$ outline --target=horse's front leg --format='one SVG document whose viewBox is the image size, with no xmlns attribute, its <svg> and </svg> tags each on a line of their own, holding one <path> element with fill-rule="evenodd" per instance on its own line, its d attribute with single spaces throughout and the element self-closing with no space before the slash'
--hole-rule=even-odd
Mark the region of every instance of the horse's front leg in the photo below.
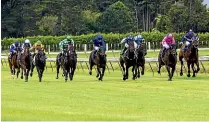
<svg viewBox="0 0 209 122">
<path fill-rule="evenodd" d="M 137 72 L 136 72 L 138 68 L 139 67 L 133 66 L 132 71 L 133 76 L 132 79 L 135 80 L 136 78 L 136 76 Z"/>
<path fill-rule="evenodd" d="M 191 77 L 195 77 L 196 69 L 195 71 L 194 63 L 191 64 L 191 65 L 193 72 L 193 76 Z"/>
<path fill-rule="evenodd" d="M 188 72 L 187 77 L 190 77 L 190 62 L 187 62 Z"/>
<path fill-rule="evenodd" d="M 100 78 L 101 82 L 103 79 L 104 73 L 106 69 L 106 67 L 105 65 L 102 69 L 102 72 L 100 77 L 101 79 Z"/>
<path fill-rule="evenodd" d="M 60 78 L 59 77 L 59 73 L 60 65 L 58 63 L 56 69 L 57 74 L 56 79 Z"/>
<path fill-rule="evenodd" d="M 180 76 L 184 75 L 183 74 L 182 67 L 183 69 L 183 57 L 179 57 L 180 63 L 181 63 Z"/>
<path fill-rule="evenodd" d="M 199 65 L 199 61 L 197 60 L 195 63 L 197 67 L 196 73 L 198 73 L 200 69 Z"/>
<path fill-rule="evenodd" d="M 141 68 L 142 66 L 141 75 L 145 75 L 144 74 L 145 65 L 143 63 L 142 65 Z"/>
<path fill-rule="evenodd" d="M 25 81 L 26 82 L 28 82 L 28 74 L 29 70 L 28 69 L 24 69 Z"/>
<path fill-rule="evenodd" d="M 129 72 L 128 71 L 130 66 L 126 66 L 125 73 L 125 77 L 127 80 L 129 76 Z"/>
<path fill-rule="evenodd" d="M 15 72 L 15 68 L 13 64 L 12 69 L 12 79 L 14 79 Z"/>
<path fill-rule="evenodd" d="M 21 79 L 23 79 L 23 73 L 24 69 L 22 67 L 21 69 Z"/>
<path fill-rule="evenodd" d="M 97 66 L 97 71 L 99 75 L 99 80 L 101 80 L 101 74 L 100 67 Z"/>
<path fill-rule="evenodd" d="M 171 67 L 167 66 L 166 67 L 168 74 L 169 78 L 168 81 L 169 81 L 173 80 L 171 79 L 172 77 L 170 76 L 172 76 L 170 72 L 170 68 Z"/>
<path fill-rule="evenodd" d="M 33 71 L 35 66 L 32 62 L 31 67 L 31 71 L 30 75 L 32 78 L 33 74 Z"/>
<path fill-rule="evenodd" d="M 64 71 L 65 78 L 65 82 L 67 82 L 68 78 L 68 70 L 66 68 Z"/>
<path fill-rule="evenodd" d="M 174 67 L 176 66 L 172 67 L 171 76 L 171 81 L 173 76 L 173 75 L 175 71 L 176 67 Z"/>
<path fill-rule="evenodd" d="M 93 64 L 90 62 L 89 74 L 92 75 L 92 72 Z"/>
<path fill-rule="evenodd" d="M 17 73 L 17 79 L 18 77 L 20 72 L 20 68 L 18 68 Z"/>
</svg>

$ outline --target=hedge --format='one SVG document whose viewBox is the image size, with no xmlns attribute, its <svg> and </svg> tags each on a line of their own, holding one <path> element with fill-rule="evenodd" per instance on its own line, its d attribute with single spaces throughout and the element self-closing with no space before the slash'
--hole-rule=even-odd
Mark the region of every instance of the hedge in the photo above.
<svg viewBox="0 0 209 122">
<path fill-rule="evenodd" d="M 39 40 L 45 45 L 50 45 L 57 44 L 66 37 L 64 36 L 31 36 L 33 37 L 17 38 L 5 38 L 1 40 L 2 47 L 3 46 L 8 46 L 14 42 L 16 40 L 20 40 L 18 41 L 23 42 L 26 38 L 30 40 L 32 44 L 38 40 Z M 104 33 L 102 34 L 107 43 L 119 43 L 123 38 L 129 36 L 127 35 L 132 35 L 134 36 L 138 34 L 139 33 L 128 33 L 124 34 L 112 33 Z M 155 41 L 160 42 L 166 34 L 165 33 L 157 32 L 147 33 L 149 32 L 141 32 L 142 36 L 144 37 L 147 42 L 151 42 Z M 90 34 L 86 35 L 72 36 L 76 44 L 85 44 L 92 43 L 92 38 L 93 38 L 97 35 L 95 34 Z M 209 33 L 201 33 L 197 35 L 199 35 L 200 41 L 204 41 L 205 43 L 207 40 L 207 44 L 209 44 Z M 181 34 L 174 33 L 175 39 L 179 42 L 184 34 L 185 33 L 179 33 Z"/>
</svg>

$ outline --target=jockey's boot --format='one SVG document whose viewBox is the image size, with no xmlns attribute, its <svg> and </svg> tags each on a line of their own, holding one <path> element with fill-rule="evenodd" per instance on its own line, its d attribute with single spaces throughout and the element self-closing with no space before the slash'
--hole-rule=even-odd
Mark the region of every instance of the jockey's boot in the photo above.
<svg viewBox="0 0 209 122">
<path fill-rule="evenodd" d="M 77 52 L 76 54 L 75 50 L 72 51 L 74 52 L 76 57 L 77 57 Z"/>
<path fill-rule="evenodd" d="M 161 57 L 164 57 L 165 52 L 166 48 L 163 48 L 162 52 L 161 53 Z"/>
<path fill-rule="evenodd" d="M 9 56 L 9 60 L 11 63 L 12 59 L 12 54 L 10 54 Z"/>
<path fill-rule="evenodd" d="M 184 54 L 187 50 L 188 46 L 185 46 L 183 52 L 184 50 Z"/>
<path fill-rule="evenodd" d="M 97 57 L 96 56 L 97 50 L 95 50 L 93 54 L 93 58 Z"/>
<path fill-rule="evenodd" d="M 18 61 L 21 66 L 22 64 L 21 60 L 22 58 L 22 54 L 20 54 L 19 58 L 18 56 Z"/>
<path fill-rule="evenodd" d="M 60 66 L 61 64 L 61 62 L 62 52 L 61 52 L 58 57 L 58 62 Z"/>
<path fill-rule="evenodd" d="M 123 55 L 125 52 L 127 48 L 126 47 L 121 51 L 120 55 Z"/>
</svg>

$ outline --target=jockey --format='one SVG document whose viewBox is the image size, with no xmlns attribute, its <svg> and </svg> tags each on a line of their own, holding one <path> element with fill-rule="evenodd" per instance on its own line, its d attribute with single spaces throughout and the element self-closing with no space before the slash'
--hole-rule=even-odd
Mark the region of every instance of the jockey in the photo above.
<svg viewBox="0 0 209 122">
<path fill-rule="evenodd" d="M 172 44 L 175 44 L 175 40 L 173 34 L 169 33 L 171 34 L 166 35 L 162 41 L 161 43 L 163 47 L 163 49 L 161 55 L 163 58 L 165 50 L 169 48 L 170 48 L 171 43 Z"/>
<path fill-rule="evenodd" d="M 138 35 L 134 37 L 134 40 L 139 47 L 142 43 L 145 43 L 145 39 L 143 38 L 141 34 L 138 34 Z M 144 53 L 145 53 L 145 56 L 147 54 L 146 49 Z"/>
<path fill-rule="evenodd" d="M 29 39 L 26 39 L 23 43 L 21 49 L 22 50 L 21 54 L 19 58 L 19 61 L 21 61 L 22 54 L 24 53 L 24 48 L 26 47 L 31 48 L 32 47 L 30 42 Z M 31 53 L 29 53 L 29 54 L 31 58 Z"/>
<path fill-rule="evenodd" d="M 128 43 L 131 41 L 134 41 L 134 48 L 136 49 L 137 48 L 137 44 L 134 40 L 133 36 L 130 35 L 130 36 L 122 39 L 120 43 L 121 44 L 125 43 L 125 47 L 124 48 L 121 52 L 120 55 L 123 55 L 126 50 L 128 49 L 129 45 Z"/>
<path fill-rule="evenodd" d="M 186 39 L 186 44 L 184 50 L 185 53 L 187 49 L 190 45 L 192 40 L 191 39 L 196 35 L 194 33 L 190 28 L 189 32 L 186 33 L 182 38 L 180 44 L 183 44 L 185 39 Z"/>
<path fill-rule="evenodd" d="M 98 35 L 92 40 L 94 44 L 94 56 L 97 54 L 95 53 L 99 50 L 99 46 L 100 48 L 101 46 L 105 48 L 105 52 L 106 50 L 105 46 L 106 48 L 105 41 L 102 35 Z"/>
<path fill-rule="evenodd" d="M 10 52 L 9 59 L 11 60 L 13 55 L 17 52 L 17 48 L 19 47 L 20 49 L 21 46 L 19 42 L 20 41 L 15 41 L 10 47 Z"/>
<path fill-rule="evenodd" d="M 39 50 L 40 49 L 44 51 L 44 45 L 42 45 L 41 41 L 37 41 L 33 46 L 32 49 L 35 49 L 35 53 L 33 55 L 34 59 L 33 57 L 33 62 L 35 65 L 35 57 L 37 54 Z M 44 54 L 45 56 L 45 53 Z"/>
<path fill-rule="evenodd" d="M 63 54 L 64 50 L 68 50 L 68 45 L 73 45 L 74 48 L 74 41 L 71 36 L 67 36 L 66 38 L 59 43 L 59 47 L 61 52 L 60 53 L 58 57 L 58 61 L 60 65 L 61 63 L 61 57 Z M 77 55 L 75 51 L 74 49 L 73 51 L 77 57 Z"/>
</svg>

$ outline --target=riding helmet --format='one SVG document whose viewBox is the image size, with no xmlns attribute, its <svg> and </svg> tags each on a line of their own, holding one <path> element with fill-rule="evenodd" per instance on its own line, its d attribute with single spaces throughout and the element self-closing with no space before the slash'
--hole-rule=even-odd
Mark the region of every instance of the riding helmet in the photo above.
<svg viewBox="0 0 209 122">
<path fill-rule="evenodd" d="M 26 43 L 30 43 L 29 39 L 27 39 L 23 42 Z"/>
</svg>

